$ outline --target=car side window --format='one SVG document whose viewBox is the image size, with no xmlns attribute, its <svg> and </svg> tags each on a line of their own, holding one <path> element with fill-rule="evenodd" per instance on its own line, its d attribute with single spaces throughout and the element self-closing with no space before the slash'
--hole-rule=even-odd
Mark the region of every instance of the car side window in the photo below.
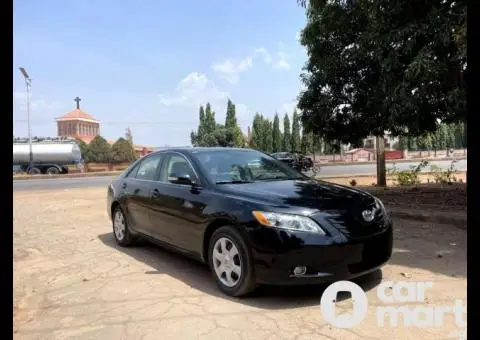
<svg viewBox="0 0 480 340">
<path fill-rule="evenodd" d="M 135 178 L 138 171 L 139 165 L 140 167 L 141 162 L 138 163 L 130 170 L 125 178 Z"/>
<path fill-rule="evenodd" d="M 152 181 L 157 180 L 157 171 L 159 167 L 164 156 L 163 154 L 156 154 L 149 157 L 144 160 L 139 164 L 138 169 L 135 176 L 136 179 L 145 180 L 150 180 Z"/>
<path fill-rule="evenodd" d="M 183 155 L 172 154 L 168 159 L 163 168 L 161 179 L 163 181 L 172 183 L 176 181 L 179 176 L 188 175 L 192 179 L 197 179 L 194 171 L 187 159 Z"/>
</svg>

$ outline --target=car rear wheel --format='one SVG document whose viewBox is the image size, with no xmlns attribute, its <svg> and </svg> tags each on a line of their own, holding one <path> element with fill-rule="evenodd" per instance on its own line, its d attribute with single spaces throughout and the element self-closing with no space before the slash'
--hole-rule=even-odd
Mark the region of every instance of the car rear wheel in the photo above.
<svg viewBox="0 0 480 340">
<path fill-rule="evenodd" d="M 234 228 L 230 226 L 226 226 L 220 228 L 214 232 L 209 244 L 209 264 L 213 275 L 221 291 L 230 296 L 238 297 L 246 295 L 255 289 L 256 285 L 253 267 L 253 263 L 249 249 L 241 234 Z"/>
<path fill-rule="evenodd" d="M 114 211 L 112 220 L 114 237 L 116 241 L 119 245 L 124 247 L 132 245 L 134 242 L 133 236 L 131 235 L 125 215 L 120 207 L 116 207 Z"/>
</svg>

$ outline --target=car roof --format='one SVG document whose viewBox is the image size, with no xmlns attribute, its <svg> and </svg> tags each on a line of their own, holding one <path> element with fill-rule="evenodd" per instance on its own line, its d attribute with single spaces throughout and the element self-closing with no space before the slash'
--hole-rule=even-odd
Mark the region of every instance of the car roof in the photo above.
<svg viewBox="0 0 480 340">
<path fill-rule="evenodd" d="M 224 147 L 166 147 L 168 148 L 163 148 L 155 150 L 153 153 L 168 151 L 184 153 L 191 154 L 195 154 L 204 152 L 221 151 L 256 151 L 256 150 L 248 148 L 244 148 Z"/>
</svg>

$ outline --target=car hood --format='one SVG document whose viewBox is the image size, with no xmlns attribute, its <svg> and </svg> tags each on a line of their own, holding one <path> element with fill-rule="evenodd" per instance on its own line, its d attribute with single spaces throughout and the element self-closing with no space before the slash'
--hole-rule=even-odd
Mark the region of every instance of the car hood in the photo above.
<svg viewBox="0 0 480 340">
<path fill-rule="evenodd" d="M 371 204 L 375 199 L 369 194 L 356 189 L 316 180 L 280 180 L 278 181 L 261 181 L 252 183 L 232 184 L 222 185 L 224 191 L 234 195 L 239 196 L 256 201 L 261 201 L 270 204 L 301 207 L 324 211 L 332 210 L 347 209 L 352 205 L 357 205 Z"/>
</svg>

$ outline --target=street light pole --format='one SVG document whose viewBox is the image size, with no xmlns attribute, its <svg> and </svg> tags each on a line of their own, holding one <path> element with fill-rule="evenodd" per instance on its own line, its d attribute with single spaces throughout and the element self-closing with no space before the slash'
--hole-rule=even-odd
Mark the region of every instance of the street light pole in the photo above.
<svg viewBox="0 0 480 340">
<path fill-rule="evenodd" d="M 28 131 L 29 149 L 29 170 L 33 168 L 33 162 L 32 141 L 31 135 L 30 116 L 30 97 L 31 79 L 28 74 L 24 67 L 20 67 L 19 69 L 23 76 L 24 76 L 26 87 L 26 91 L 27 113 L 27 127 Z"/>
</svg>

